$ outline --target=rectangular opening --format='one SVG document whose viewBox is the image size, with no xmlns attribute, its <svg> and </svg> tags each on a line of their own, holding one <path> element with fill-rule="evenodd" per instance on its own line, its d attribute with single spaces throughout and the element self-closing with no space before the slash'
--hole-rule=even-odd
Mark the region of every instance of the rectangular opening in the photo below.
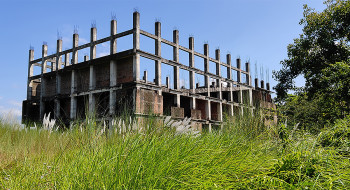
<svg viewBox="0 0 350 190">
<path fill-rule="evenodd" d="M 228 78 L 227 67 L 222 65 L 220 66 L 221 72 L 221 76 L 224 78 Z"/>
<path fill-rule="evenodd" d="M 204 75 L 203 75 L 196 73 L 195 74 L 195 84 L 196 86 L 194 87 L 198 88 L 202 88 L 200 87 L 204 88 L 205 83 L 205 79 Z"/>
<path fill-rule="evenodd" d="M 96 45 L 96 58 L 102 57 L 110 55 L 110 42 L 109 41 Z"/>
<path fill-rule="evenodd" d="M 41 75 L 41 66 L 38 66 L 32 65 L 33 69 L 33 76 L 40 75 Z"/>
<path fill-rule="evenodd" d="M 89 100 L 89 96 L 87 95 L 83 95 L 85 96 L 78 96 L 77 99 L 77 119 L 84 119 L 86 118 L 86 114 L 88 111 Z"/>
<path fill-rule="evenodd" d="M 195 68 L 200 69 L 198 70 L 204 71 L 204 59 L 201 57 L 195 55 L 194 58 L 194 64 Z"/>
<path fill-rule="evenodd" d="M 90 48 L 83 48 L 85 49 L 78 50 L 77 55 L 78 53 L 78 59 L 77 63 L 85 62 L 84 61 L 84 56 L 88 56 L 89 60 L 90 58 Z"/>
<path fill-rule="evenodd" d="M 161 57 L 165 59 L 172 60 L 173 60 L 173 46 L 167 45 L 169 44 L 161 43 Z"/>
<path fill-rule="evenodd" d="M 190 84 L 188 83 L 190 83 L 189 76 L 189 71 L 181 69 L 179 70 L 179 74 L 180 80 L 179 78 L 180 84 L 180 88 L 183 89 L 188 89 L 190 88 Z"/>
<path fill-rule="evenodd" d="M 190 118 L 191 116 L 190 100 L 190 98 L 185 96 L 181 96 L 180 99 L 180 107 L 183 108 L 184 108 L 184 117 Z"/>
<path fill-rule="evenodd" d="M 146 36 L 145 36 L 141 34 L 140 37 L 140 49 L 143 51 L 153 54 L 155 54 L 155 40 Z"/>
<path fill-rule="evenodd" d="M 155 61 L 144 57 L 140 56 L 140 78 L 141 80 L 145 80 L 145 82 L 150 82 L 155 83 Z M 147 78 L 145 78 L 145 70 L 147 73 Z"/>
<path fill-rule="evenodd" d="M 96 102 L 96 112 L 99 117 L 104 117 L 108 115 L 109 111 L 109 92 L 105 92 L 101 93 L 95 94 Z"/>
<path fill-rule="evenodd" d="M 167 115 L 170 116 L 171 114 L 171 107 L 174 106 L 175 106 L 174 101 L 174 95 L 169 93 L 164 92 L 162 93 L 163 99 L 163 115 Z"/>
<path fill-rule="evenodd" d="M 130 35 L 124 36 L 120 38 L 117 38 L 117 52 L 121 52 L 127 50 L 133 49 L 133 36 L 131 33 Z"/>
<path fill-rule="evenodd" d="M 209 61 L 209 72 L 213 74 L 216 74 L 216 63 L 211 61 Z"/>
<path fill-rule="evenodd" d="M 185 51 L 181 50 L 179 50 L 179 62 L 184 65 L 189 66 L 189 53 Z"/>
<path fill-rule="evenodd" d="M 241 74 L 241 79 L 242 81 L 240 82 L 246 84 L 247 82 L 246 78 L 246 74 L 242 73 Z"/>
<path fill-rule="evenodd" d="M 167 86 L 166 79 L 168 76 L 169 80 L 170 86 L 169 88 L 173 89 L 173 85 L 174 75 L 173 66 L 167 65 L 169 64 L 162 63 L 161 67 L 161 71 L 162 75 L 161 74 L 162 80 L 161 78 L 162 84 L 163 85 Z"/>
</svg>

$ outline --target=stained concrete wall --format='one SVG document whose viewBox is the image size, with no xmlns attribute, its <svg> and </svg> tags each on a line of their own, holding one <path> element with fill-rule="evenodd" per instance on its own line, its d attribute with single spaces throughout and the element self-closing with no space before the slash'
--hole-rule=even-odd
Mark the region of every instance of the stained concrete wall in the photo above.
<svg viewBox="0 0 350 190">
<path fill-rule="evenodd" d="M 71 92 L 71 72 L 65 72 L 60 74 L 61 76 L 61 94 L 70 94 Z"/>
<path fill-rule="evenodd" d="M 48 76 L 50 77 L 45 77 L 45 92 L 44 97 L 50 97 L 55 95 L 56 93 L 56 77 L 54 76 Z"/>
<path fill-rule="evenodd" d="M 132 82 L 133 80 L 133 60 L 131 56 L 130 58 L 126 58 L 124 59 L 118 60 L 117 65 L 117 83 L 123 83 Z"/>
<path fill-rule="evenodd" d="M 96 73 L 96 89 L 107 88 L 110 86 L 110 72 L 109 63 L 103 63 L 105 64 L 100 64 L 95 66 L 94 68 Z M 89 81 L 89 78 L 88 79 Z"/>
<path fill-rule="evenodd" d="M 80 92 L 84 92 L 89 90 L 89 78 L 90 72 L 89 68 L 83 68 L 85 69 L 78 70 L 76 71 L 77 75 L 77 91 Z"/>
</svg>

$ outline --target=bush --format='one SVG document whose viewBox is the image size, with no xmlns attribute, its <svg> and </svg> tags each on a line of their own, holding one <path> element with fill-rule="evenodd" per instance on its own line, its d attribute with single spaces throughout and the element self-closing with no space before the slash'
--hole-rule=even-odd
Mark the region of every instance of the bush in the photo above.
<svg viewBox="0 0 350 190">
<path fill-rule="evenodd" d="M 350 115 L 349 115 L 343 119 L 340 119 L 335 122 L 334 127 L 333 127 L 329 129 L 324 129 L 320 135 L 318 142 L 321 146 L 326 147 L 334 147 L 338 148 L 343 146 L 347 146 L 347 148 L 350 144 Z"/>
</svg>

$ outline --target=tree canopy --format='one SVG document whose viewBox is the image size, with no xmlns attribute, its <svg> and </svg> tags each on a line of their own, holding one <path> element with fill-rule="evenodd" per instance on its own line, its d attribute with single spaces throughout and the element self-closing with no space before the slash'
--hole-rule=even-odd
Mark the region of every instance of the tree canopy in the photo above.
<svg viewBox="0 0 350 190">
<path fill-rule="evenodd" d="M 304 8 L 304 17 L 300 22 L 303 27 L 303 32 L 298 39 L 294 39 L 294 43 L 288 46 L 288 58 L 282 61 L 281 60 L 282 70 L 274 72 L 274 76 L 278 83 L 274 89 L 276 90 L 278 99 L 283 99 L 287 97 L 288 90 L 295 90 L 294 80 L 298 75 L 303 75 L 305 79 L 305 90 L 308 94 L 311 97 L 321 89 L 331 87 L 332 84 L 325 83 L 325 81 L 321 80 L 324 76 L 323 70 L 330 67 L 338 62 L 342 62 L 349 65 L 350 49 L 349 45 L 350 33 L 350 1 L 335 0 L 337 1 L 326 1 L 327 7 L 324 11 L 318 12 L 305 5 Z"/>
<path fill-rule="evenodd" d="M 299 23 L 304 26 L 299 38 L 295 39 L 293 44 L 288 45 L 288 58 L 282 61 L 282 69 L 278 71 L 274 71 L 274 78 L 279 82 L 274 88 L 277 94 L 277 101 L 285 103 L 283 109 L 288 116 L 292 115 L 294 119 L 301 121 L 313 121 L 324 124 L 335 120 L 348 114 L 350 110 L 350 45 L 349 41 L 350 37 L 350 0 L 329 0 L 324 3 L 328 6 L 322 12 L 318 12 L 304 4 L 304 16 Z M 305 86 L 301 88 L 295 87 L 294 79 L 300 75 L 304 76 L 305 80 Z M 298 92 L 297 97 L 288 95 L 288 90 L 294 90 Z M 312 105 L 312 110 L 309 106 Z"/>
</svg>

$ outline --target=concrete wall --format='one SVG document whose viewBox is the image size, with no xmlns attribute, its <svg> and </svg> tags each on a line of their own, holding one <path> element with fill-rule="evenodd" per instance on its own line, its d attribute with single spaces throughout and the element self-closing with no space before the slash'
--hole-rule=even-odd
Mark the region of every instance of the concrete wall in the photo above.
<svg viewBox="0 0 350 190">
<path fill-rule="evenodd" d="M 45 92 L 44 97 L 50 97 L 55 95 L 56 93 L 56 77 L 54 76 L 48 76 L 50 77 L 45 77 L 45 85 L 44 89 L 45 87 Z"/>
<path fill-rule="evenodd" d="M 71 92 L 71 72 L 65 72 L 61 74 L 61 94 L 70 94 Z"/>
<path fill-rule="evenodd" d="M 133 80 L 133 60 L 131 56 L 130 58 L 126 58 L 118 61 L 117 64 L 117 83 L 123 83 L 132 82 Z"/>
<path fill-rule="evenodd" d="M 90 72 L 89 68 L 83 68 L 85 69 L 78 70 L 76 71 L 77 75 L 77 91 L 80 92 L 84 92 L 89 90 L 89 78 Z"/>
<path fill-rule="evenodd" d="M 96 74 L 96 89 L 107 88 L 110 86 L 110 72 L 109 63 L 103 63 L 105 64 L 101 64 L 94 66 L 94 67 Z M 89 78 L 88 79 L 89 81 Z"/>
</svg>

